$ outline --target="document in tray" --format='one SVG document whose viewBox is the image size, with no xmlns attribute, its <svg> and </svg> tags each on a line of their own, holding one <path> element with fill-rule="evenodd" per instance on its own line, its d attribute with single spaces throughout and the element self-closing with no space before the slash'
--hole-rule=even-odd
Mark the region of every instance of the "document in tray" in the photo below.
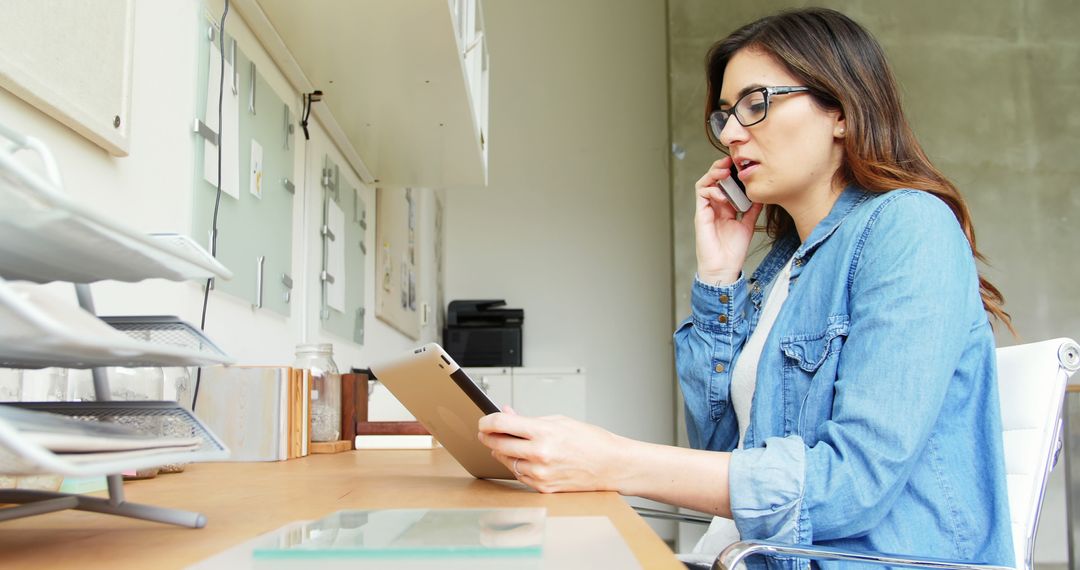
<svg viewBox="0 0 1080 570">
<path fill-rule="evenodd" d="M 20 409 L 13 406 L 0 406 L 0 421 L 18 430 L 20 436 L 25 440 L 45 448 L 56 454 L 63 454 L 71 460 L 79 462 L 140 456 L 167 451 L 169 452 L 195 450 L 201 445 L 201 440 L 195 437 L 175 438 L 143 434 L 128 426 L 111 423 L 78 420 L 63 415 Z"/>
<path fill-rule="evenodd" d="M 319 520 L 288 527 L 268 537 L 254 548 L 253 555 L 256 560 L 311 558 L 403 559 L 408 558 L 491 558 L 538 559 L 542 555 L 546 510 L 541 508 L 503 508 L 499 509 L 396 509 L 339 511 Z"/>
</svg>

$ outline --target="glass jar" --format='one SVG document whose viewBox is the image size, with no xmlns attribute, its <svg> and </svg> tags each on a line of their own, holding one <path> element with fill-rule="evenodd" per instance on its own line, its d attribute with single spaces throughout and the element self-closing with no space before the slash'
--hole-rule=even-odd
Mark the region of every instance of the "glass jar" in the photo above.
<svg viewBox="0 0 1080 570">
<path fill-rule="evenodd" d="M 0 369 L 0 402 L 16 402 L 21 400 L 22 384 L 22 371 L 17 369 Z"/>
<path fill-rule="evenodd" d="M 115 401 L 148 400 L 163 400 L 164 375 L 160 367 L 121 368 L 106 368 L 111 398 Z M 116 419 L 117 423 L 126 425 L 145 435 L 161 437 L 163 433 L 163 418 L 152 416 L 121 416 Z M 142 479 L 154 477 L 160 472 L 160 467 L 153 467 L 123 474 L 125 479 Z"/>
<path fill-rule="evenodd" d="M 311 418 L 310 429 L 311 441 L 323 442 L 340 440 L 341 434 L 341 379 L 339 371 L 333 360 L 332 344 L 305 344 L 297 346 L 294 368 L 309 370 L 311 400 L 310 413 Z"/>
<path fill-rule="evenodd" d="M 59 402 L 68 400 L 68 370 L 63 368 L 29 369 L 22 372 L 21 390 L 23 402 Z"/>
<path fill-rule="evenodd" d="M 190 411 L 193 397 L 193 383 L 188 367 L 163 367 L 162 371 L 163 375 L 163 399 L 169 401 L 175 401 L 183 408 Z M 188 423 L 175 417 L 170 416 L 163 419 L 162 436 L 169 437 L 187 438 L 195 435 L 194 431 Z M 160 467 L 160 473 L 179 473 L 185 470 L 186 463 L 165 464 Z"/>
</svg>

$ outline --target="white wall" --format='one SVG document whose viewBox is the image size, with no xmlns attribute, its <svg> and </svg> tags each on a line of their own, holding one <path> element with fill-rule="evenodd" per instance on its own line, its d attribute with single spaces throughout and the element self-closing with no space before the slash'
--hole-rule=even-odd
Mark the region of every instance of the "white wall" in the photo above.
<svg viewBox="0 0 1080 570">
<path fill-rule="evenodd" d="M 447 189 L 447 300 L 497 298 L 524 309 L 524 366 L 581 366 L 586 369 L 588 420 L 625 436 L 662 443 L 674 443 L 670 210 L 669 205 L 665 14 L 663 2 L 612 0 L 531 2 L 522 0 L 498 0 L 484 3 L 485 24 L 491 53 L 489 187 Z"/>
<path fill-rule="evenodd" d="M 116 158 L 4 90 L 0 89 L 0 122 L 46 141 L 59 161 L 68 193 L 140 231 L 190 233 L 194 164 L 191 126 L 195 105 L 196 48 L 199 2 L 139 1 L 136 6 L 131 151 L 129 157 Z M 306 143 L 297 127 L 295 173 L 299 181 L 294 209 L 293 256 L 294 295 L 289 319 L 267 310 L 253 310 L 249 303 L 220 292 L 211 293 L 206 333 L 242 364 L 261 365 L 292 364 L 295 345 L 304 342 L 334 342 L 338 367 L 366 366 L 383 355 L 403 351 L 436 335 L 434 324 L 424 328 L 420 341 L 407 338 L 374 317 L 374 249 L 370 247 L 365 269 L 366 345 L 362 347 L 320 331 L 318 319 L 320 254 L 317 230 L 321 219 L 321 191 L 316 173 L 305 172 L 305 156 L 318 161 L 328 152 L 342 168 L 342 177 L 360 191 L 369 208 L 374 206 L 374 190 L 363 186 L 321 128 L 316 122 L 311 128 L 312 140 Z M 174 314 L 197 326 L 202 302 L 202 284 L 151 281 L 136 284 L 100 283 L 92 287 L 100 314 Z M 225 26 L 278 95 L 292 106 L 292 117 L 300 117 L 300 93 L 295 92 L 233 9 Z M 432 244 L 420 244 L 420 256 L 426 276 L 434 283 Z M 433 284 L 421 283 L 421 300 L 434 299 Z M 420 220 L 425 228 L 433 226 L 433 214 L 422 210 Z M 367 244 L 374 244 L 375 224 L 369 222 Z M 74 297 L 68 285 L 53 285 L 54 289 Z M 221 1 L 208 2 L 212 11 L 220 15 Z M 305 265 L 305 254 L 315 251 L 312 264 Z"/>
</svg>

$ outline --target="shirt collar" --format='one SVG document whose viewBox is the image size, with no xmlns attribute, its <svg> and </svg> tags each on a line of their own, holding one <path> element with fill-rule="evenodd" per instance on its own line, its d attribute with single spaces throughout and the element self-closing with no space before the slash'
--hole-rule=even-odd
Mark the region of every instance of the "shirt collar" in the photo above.
<svg viewBox="0 0 1080 570">
<path fill-rule="evenodd" d="M 830 237 L 855 208 L 874 195 L 855 186 L 847 186 L 833 205 L 828 215 L 816 225 L 809 236 L 795 252 L 794 259 L 803 262 L 829 237 Z"/>
</svg>

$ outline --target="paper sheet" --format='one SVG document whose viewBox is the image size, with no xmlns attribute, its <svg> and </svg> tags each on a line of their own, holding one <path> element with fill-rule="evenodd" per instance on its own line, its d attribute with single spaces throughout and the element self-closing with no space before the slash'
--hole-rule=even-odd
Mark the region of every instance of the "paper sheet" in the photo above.
<svg viewBox="0 0 1080 570">
<path fill-rule="evenodd" d="M 345 290 L 346 285 L 345 264 L 345 229 L 344 214 L 340 207 L 330 199 L 327 224 L 335 239 L 329 242 L 327 267 L 327 271 L 334 277 L 334 282 L 328 284 L 327 303 L 331 308 L 341 312 L 345 311 Z"/>
<path fill-rule="evenodd" d="M 263 148 L 256 140 L 252 139 L 251 144 L 250 167 L 250 177 L 249 192 L 257 198 L 262 199 L 262 187 L 264 169 L 263 164 Z"/>
<path fill-rule="evenodd" d="M 221 54 L 216 45 L 211 45 L 207 92 L 207 109 L 204 121 L 208 127 L 223 136 L 224 144 L 222 148 L 222 174 L 221 185 L 222 191 L 239 200 L 239 94 L 232 91 L 234 69 L 229 61 L 225 61 L 224 95 L 221 114 L 224 120 L 219 122 L 218 111 L 219 87 L 221 64 Z M 212 185 L 217 185 L 217 146 L 204 139 L 204 179 Z M 220 128 L 219 124 L 224 124 L 224 134 Z"/>
</svg>

